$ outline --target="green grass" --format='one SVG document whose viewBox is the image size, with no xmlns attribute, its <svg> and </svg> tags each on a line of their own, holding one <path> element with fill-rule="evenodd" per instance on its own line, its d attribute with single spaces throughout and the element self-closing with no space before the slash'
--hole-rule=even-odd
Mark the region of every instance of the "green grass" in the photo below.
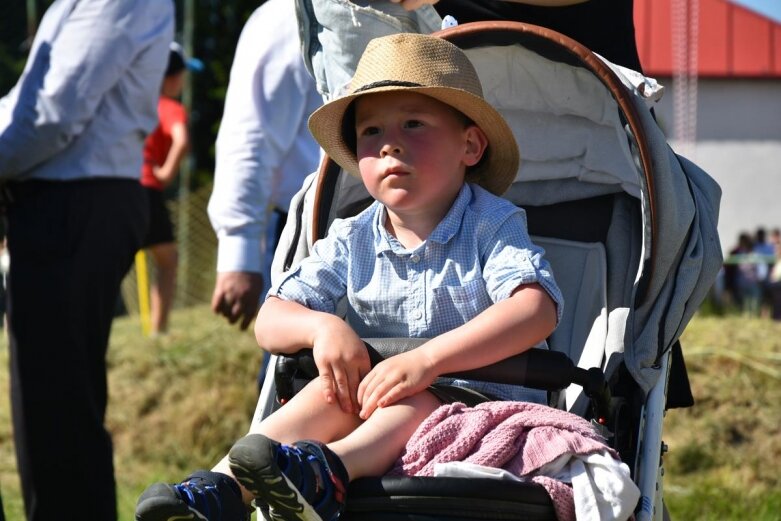
<svg viewBox="0 0 781 521">
<path fill-rule="evenodd" d="M 160 338 L 146 338 L 141 334 L 138 319 L 121 318 L 114 321 L 108 355 L 110 399 L 106 420 L 115 444 L 115 463 L 120 521 L 131 521 L 137 497 L 148 484 L 157 481 L 177 481 L 185 477 L 187 472 L 200 468 L 209 468 L 225 454 L 233 442 L 246 433 L 256 402 L 256 377 L 262 354 L 249 331 L 241 332 L 205 307 L 174 310 L 170 334 Z M 0 481 L 6 515 L 9 521 L 23 519 L 23 508 L 13 452 L 8 396 L 7 345 L 4 337 L 0 345 Z"/>
<path fill-rule="evenodd" d="M 240 332 L 204 307 L 174 310 L 170 335 L 159 339 L 143 338 L 137 319 L 121 318 L 114 323 L 109 352 L 110 402 L 107 421 L 115 442 L 115 460 L 121 521 L 131 521 L 136 498 L 150 482 L 180 480 L 190 470 L 212 466 L 228 449 L 233 441 L 245 433 L 256 402 L 255 377 L 261 355 L 250 332 Z M 682 341 L 697 405 L 691 409 L 669 411 L 665 424 L 665 440 L 671 448 L 666 458 L 665 495 L 673 520 L 781 520 L 781 335 L 781 324 L 759 319 L 696 317 L 688 327 Z M 0 348 L 0 481 L 7 518 L 15 521 L 23 518 L 10 429 L 6 342 L 2 339 Z"/>
<path fill-rule="evenodd" d="M 730 317 L 697 317 L 688 327 L 682 338 L 684 353 L 696 403 L 693 408 L 669 411 L 665 423 L 665 440 L 671 449 L 666 459 L 665 497 L 673 519 L 690 520 L 781 520 L 781 363 L 781 323 L 766 320 Z"/>
</svg>

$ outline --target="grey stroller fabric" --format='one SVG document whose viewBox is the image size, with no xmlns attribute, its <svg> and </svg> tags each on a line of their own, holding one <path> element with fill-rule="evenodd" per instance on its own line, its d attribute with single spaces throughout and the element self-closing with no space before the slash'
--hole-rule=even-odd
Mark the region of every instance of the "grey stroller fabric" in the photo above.
<svg viewBox="0 0 781 521">
<path fill-rule="evenodd" d="M 647 262 L 650 276 L 644 293 L 638 301 L 631 320 L 630 338 L 625 353 L 627 367 L 643 389 L 648 391 L 659 377 L 657 361 L 678 339 L 712 286 L 723 260 L 717 227 L 721 191 L 717 183 L 695 164 L 673 152 L 666 144 L 661 132 L 648 114 L 644 113 L 644 122 L 647 126 L 647 136 L 654 160 L 655 222 L 651 224 L 658 230 L 653 256 Z"/>
<path fill-rule="evenodd" d="M 654 215 L 645 215 L 644 249 L 651 247 L 651 251 L 645 253 L 643 282 L 636 295 L 627 330 L 625 361 L 627 367 L 642 389 L 647 392 L 660 378 L 658 362 L 663 354 L 672 348 L 712 287 L 723 261 L 722 250 L 717 230 L 721 192 L 719 185 L 697 165 L 673 151 L 649 110 L 645 109 L 642 92 L 644 86 L 630 75 L 636 74 L 606 62 L 632 93 L 631 100 L 637 108 L 645 141 L 651 153 L 652 171 L 650 177 L 653 186 L 646 186 L 644 192 L 645 213 L 647 213 L 648 198 L 653 198 Z"/>
</svg>

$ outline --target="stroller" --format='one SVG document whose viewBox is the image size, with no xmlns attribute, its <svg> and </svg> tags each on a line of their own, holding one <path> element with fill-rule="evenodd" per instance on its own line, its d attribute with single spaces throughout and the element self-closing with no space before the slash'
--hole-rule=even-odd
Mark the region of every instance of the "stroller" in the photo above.
<svg viewBox="0 0 781 521">
<path fill-rule="evenodd" d="M 505 197 L 525 209 L 531 238 L 544 249 L 566 301 L 564 316 L 548 342 L 551 351 L 533 350 L 463 376 L 548 390 L 549 404 L 592 420 L 628 466 L 642 495 L 635 510 L 636 520 L 664 519 L 662 426 L 665 409 L 693 405 L 678 338 L 713 283 L 722 260 L 716 228 L 720 189 L 702 170 L 670 149 L 648 106 L 660 96 L 660 86 L 636 73 L 610 64 L 566 36 L 544 28 L 513 22 L 477 22 L 450 28 L 435 34 L 463 48 L 477 68 L 486 98 L 507 118 L 521 149 L 521 168 Z M 350 484 L 344 520 L 556 520 L 552 500 L 541 485 L 488 479 L 400 477 L 383 477 L 358 479 Z M 305 256 L 314 242 L 325 235 L 332 220 L 357 214 L 372 201 L 359 181 L 325 158 L 319 171 L 309 177 L 294 201 L 274 262 L 273 272 L 284 272 Z M 267 416 L 317 372 L 310 351 L 272 360 L 256 413 L 256 420 Z M 408 339 L 368 339 L 373 361 L 416 345 Z"/>
</svg>

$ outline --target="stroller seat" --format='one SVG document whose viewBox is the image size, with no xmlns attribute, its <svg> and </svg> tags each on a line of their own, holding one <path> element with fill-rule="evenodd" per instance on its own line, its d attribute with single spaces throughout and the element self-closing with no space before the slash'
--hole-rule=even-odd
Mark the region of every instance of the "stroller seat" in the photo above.
<svg viewBox="0 0 781 521">
<path fill-rule="evenodd" d="M 441 477 L 432 478 L 384 476 L 376 478 L 364 478 L 353 481 L 348 490 L 347 512 L 342 517 L 347 520 L 464 521 L 493 520 L 557 520 L 553 502 L 545 489 L 536 483 L 487 479 Z M 580 368 L 600 367 L 606 330 L 606 261 L 605 248 L 602 242 L 588 242 L 533 235 L 532 240 L 545 249 L 545 255 L 552 267 L 566 303 L 562 320 L 549 341 L 550 349 L 564 352 L 572 361 L 580 360 Z M 553 405 L 566 405 L 568 395 L 570 403 L 576 403 L 582 392 L 582 386 L 571 385 L 567 393 L 552 396 Z M 595 239 L 600 233 L 598 227 L 591 227 L 589 239 Z M 593 206 L 593 201 L 582 207 Z"/>
<path fill-rule="evenodd" d="M 624 217 L 613 211 L 617 196 L 603 196 L 580 201 L 527 209 L 530 232 L 560 235 L 556 237 L 533 234 L 533 241 L 544 248 L 566 302 L 563 316 L 556 330 L 549 340 L 550 349 L 564 355 L 564 360 L 576 362 L 582 368 L 601 367 L 607 330 L 607 260 L 605 244 L 614 217 Z M 493 479 L 383 476 L 354 480 L 348 490 L 347 512 L 342 517 L 347 520 L 411 520 L 427 521 L 504 519 L 511 520 L 557 520 L 552 501 L 544 487 L 532 482 L 505 481 Z M 535 386 L 552 390 L 550 404 L 566 410 L 568 403 L 583 409 L 581 415 L 588 412 L 589 398 L 583 395 L 583 386 L 574 384 L 563 390 L 560 383 L 570 384 L 570 378 L 552 372 L 566 370 L 562 364 L 554 362 L 556 368 L 548 365 L 529 376 L 540 381 Z M 280 357 L 276 375 L 278 396 L 281 389 L 298 388 L 317 373 L 314 363 L 307 353 L 296 358 Z M 508 365 L 500 363 L 485 370 L 483 374 L 471 378 L 516 383 L 520 371 L 502 370 Z M 413 347 L 414 343 L 401 348 L 386 339 L 369 339 L 368 343 L 386 354 Z M 291 375 L 303 378 L 293 387 L 286 379 Z M 587 222 L 587 227 L 572 223 Z"/>
<path fill-rule="evenodd" d="M 535 483 L 485 479 L 445 477 L 434 478 L 418 477 L 384 477 L 380 478 L 364 478 L 356 480 L 349 486 L 347 510 L 341 518 L 348 520 L 396 521 L 400 520 L 417 521 L 446 521 L 450 520 L 469 521 L 501 520 L 554 521 L 557 517 L 550 497 L 543 487 Z"/>
<path fill-rule="evenodd" d="M 478 22 L 447 29 L 437 34 L 463 48 L 476 67 L 487 100 L 506 117 L 521 149 L 521 168 L 505 197 L 526 211 L 529 234 L 544 249 L 564 298 L 564 316 L 548 341 L 550 351 L 536 349 L 488 367 L 456 376 L 529 386 L 549 391 L 549 405 L 576 414 L 599 424 L 642 492 L 635 513 L 638 521 L 662 518 L 663 506 L 661 435 L 673 345 L 711 286 L 721 262 L 716 223 L 720 191 L 704 171 L 673 153 L 645 104 L 657 91 L 631 74 L 627 75 L 567 37 L 544 28 L 513 22 Z M 556 509 L 546 489 L 535 483 L 493 479 L 388 476 L 353 480 L 349 487 L 343 519 L 381 521 L 556 520 Z M 294 199 L 272 270 L 276 276 L 307 255 L 313 243 L 324 236 L 334 219 L 355 215 L 371 202 L 363 185 L 327 158 Z M 262 391 L 255 422 L 267 416 L 295 391 L 297 377 L 317 374 L 312 357 L 277 356 Z"/>
</svg>

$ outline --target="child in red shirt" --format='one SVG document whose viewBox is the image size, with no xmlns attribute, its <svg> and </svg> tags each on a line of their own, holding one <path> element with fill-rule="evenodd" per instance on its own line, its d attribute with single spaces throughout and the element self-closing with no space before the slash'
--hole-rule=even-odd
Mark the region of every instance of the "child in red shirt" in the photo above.
<svg viewBox="0 0 781 521">
<path fill-rule="evenodd" d="M 161 94 L 158 104 L 159 125 L 147 138 L 144 145 L 141 183 L 146 189 L 149 200 L 150 224 L 143 246 L 150 254 L 156 266 L 156 276 L 151 283 L 150 294 L 152 334 L 165 332 L 175 291 L 178 256 L 171 219 L 165 204 L 163 191 L 175 178 L 188 147 L 187 115 L 184 107 L 177 99 L 182 91 L 188 63 L 179 44 L 171 43 L 168 66 L 161 87 Z"/>
</svg>

